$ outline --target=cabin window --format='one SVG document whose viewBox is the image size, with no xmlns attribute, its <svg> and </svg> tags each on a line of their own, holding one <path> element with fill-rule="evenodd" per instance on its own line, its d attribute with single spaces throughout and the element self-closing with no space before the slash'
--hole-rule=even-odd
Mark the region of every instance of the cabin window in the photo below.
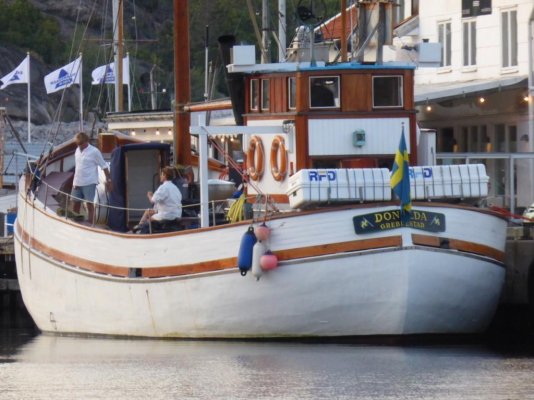
<svg viewBox="0 0 534 400">
<path fill-rule="evenodd" d="M 288 78 L 288 108 L 291 110 L 296 109 L 296 78 L 294 77 L 290 77 L 292 78 Z"/>
<path fill-rule="evenodd" d="M 338 108 L 340 105 L 340 101 L 339 76 L 329 76 L 327 77 L 310 77 L 310 108 Z"/>
<path fill-rule="evenodd" d="M 252 79 L 250 82 L 250 109 L 253 110 L 258 110 L 259 87 L 259 80 L 257 79 Z"/>
<path fill-rule="evenodd" d="M 377 108 L 394 107 L 403 107 L 403 99 L 402 95 L 403 89 L 403 83 L 402 76 L 373 76 L 373 107 Z"/>
<path fill-rule="evenodd" d="M 261 109 L 264 110 L 269 110 L 270 104 L 269 87 L 270 87 L 269 83 L 270 83 L 268 79 L 262 79 L 261 82 L 262 88 L 262 92 Z"/>
</svg>

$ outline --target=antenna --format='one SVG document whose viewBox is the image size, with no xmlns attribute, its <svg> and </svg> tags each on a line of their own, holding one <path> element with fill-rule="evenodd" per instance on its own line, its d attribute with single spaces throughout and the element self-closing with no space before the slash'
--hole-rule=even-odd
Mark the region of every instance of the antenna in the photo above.
<svg viewBox="0 0 534 400">
<path fill-rule="evenodd" d="M 298 19 L 310 30 L 310 66 L 316 66 L 316 63 L 314 53 L 314 40 L 315 42 L 314 28 L 323 23 L 326 18 L 327 12 L 324 0 L 300 0 L 297 6 L 296 11 Z"/>
</svg>

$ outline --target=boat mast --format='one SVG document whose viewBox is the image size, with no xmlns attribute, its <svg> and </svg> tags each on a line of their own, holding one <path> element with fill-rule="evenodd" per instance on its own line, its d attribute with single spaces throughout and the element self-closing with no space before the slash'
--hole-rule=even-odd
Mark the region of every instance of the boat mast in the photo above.
<svg viewBox="0 0 534 400">
<path fill-rule="evenodd" d="M 123 33 L 123 0 L 113 0 L 112 4 L 114 21 L 113 37 L 114 41 L 114 52 L 115 80 L 115 112 L 123 112 Z"/>
<path fill-rule="evenodd" d="M 285 59 L 286 55 L 287 38 L 286 40 L 286 0 L 278 0 L 278 20 L 279 18 L 278 27 L 278 36 L 279 42 L 278 61 L 282 63 Z"/>
<path fill-rule="evenodd" d="M 347 38 L 346 34 L 347 18 L 346 14 L 347 2 L 346 0 L 341 0 L 341 39 L 341 45 L 340 43 L 341 51 L 341 58 L 342 62 L 347 62 Z"/>
<path fill-rule="evenodd" d="M 185 110 L 185 106 L 190 102 L 191 93 L 190 84 L 190 74 L 189 70 L 190 66 L 189 29 L 189 15 L 188 0 L 173 0 L 174 8 L 174 65 L 175 87 L 174 122 L 174 139 L 173 144 L 174 158 L 174 162 L 184 165 L 190 165 L 191 161 L 190 116 L 189 112 Z"/>
<path fill-rule="evenodd" d="M 264 63 L 271 63 L 270 57 L 271 59 L 270 52 L 270 35 L 269 0 L 263 0 L 262 3 L 262 46 L 263 48 L 261 62 Z"/>
</svg>

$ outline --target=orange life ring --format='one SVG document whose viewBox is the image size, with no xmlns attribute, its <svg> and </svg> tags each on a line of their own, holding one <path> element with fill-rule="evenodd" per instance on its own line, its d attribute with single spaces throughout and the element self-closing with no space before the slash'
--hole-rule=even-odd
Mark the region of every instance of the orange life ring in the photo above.
<svg viewBox="0 0 534 400">
<path fill-rule="evenodd" d="M 259 136 L 252 136 L 251 140 L 250 140 L 247 152 L 247 158 L 248 174 L 252 180 L 257 181 L 262 177 L 264 169 L 264 150 L 262 141 Z"/>
<path fill-rule="evenodd" d="M 285 178 L 287 171 L 287 151 L 286 151 L 284 138 L 282 136 L 276 135 L 272 142 L 270 154 L 270 159 L 271 171 L 272 175 L 276 181 L 281 181 Z M 280 165 L 278 165 L 278 157 L 280 153 Z"/>
</svg>

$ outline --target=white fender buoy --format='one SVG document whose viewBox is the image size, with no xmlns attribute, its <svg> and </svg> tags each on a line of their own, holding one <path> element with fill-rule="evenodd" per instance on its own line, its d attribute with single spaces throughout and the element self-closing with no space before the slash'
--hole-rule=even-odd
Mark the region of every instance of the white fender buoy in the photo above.
<svg viewBox="0 0 534 400">
<path fill-rule="evenodd" d="M 252 265 L 251 272 L 254 277 L 259 280 L 263 273 L 261 266 L 261 258 L 267 250 L 266 246 L 263 242 L 259 241 L 253 246 Z"/>
</svg>

